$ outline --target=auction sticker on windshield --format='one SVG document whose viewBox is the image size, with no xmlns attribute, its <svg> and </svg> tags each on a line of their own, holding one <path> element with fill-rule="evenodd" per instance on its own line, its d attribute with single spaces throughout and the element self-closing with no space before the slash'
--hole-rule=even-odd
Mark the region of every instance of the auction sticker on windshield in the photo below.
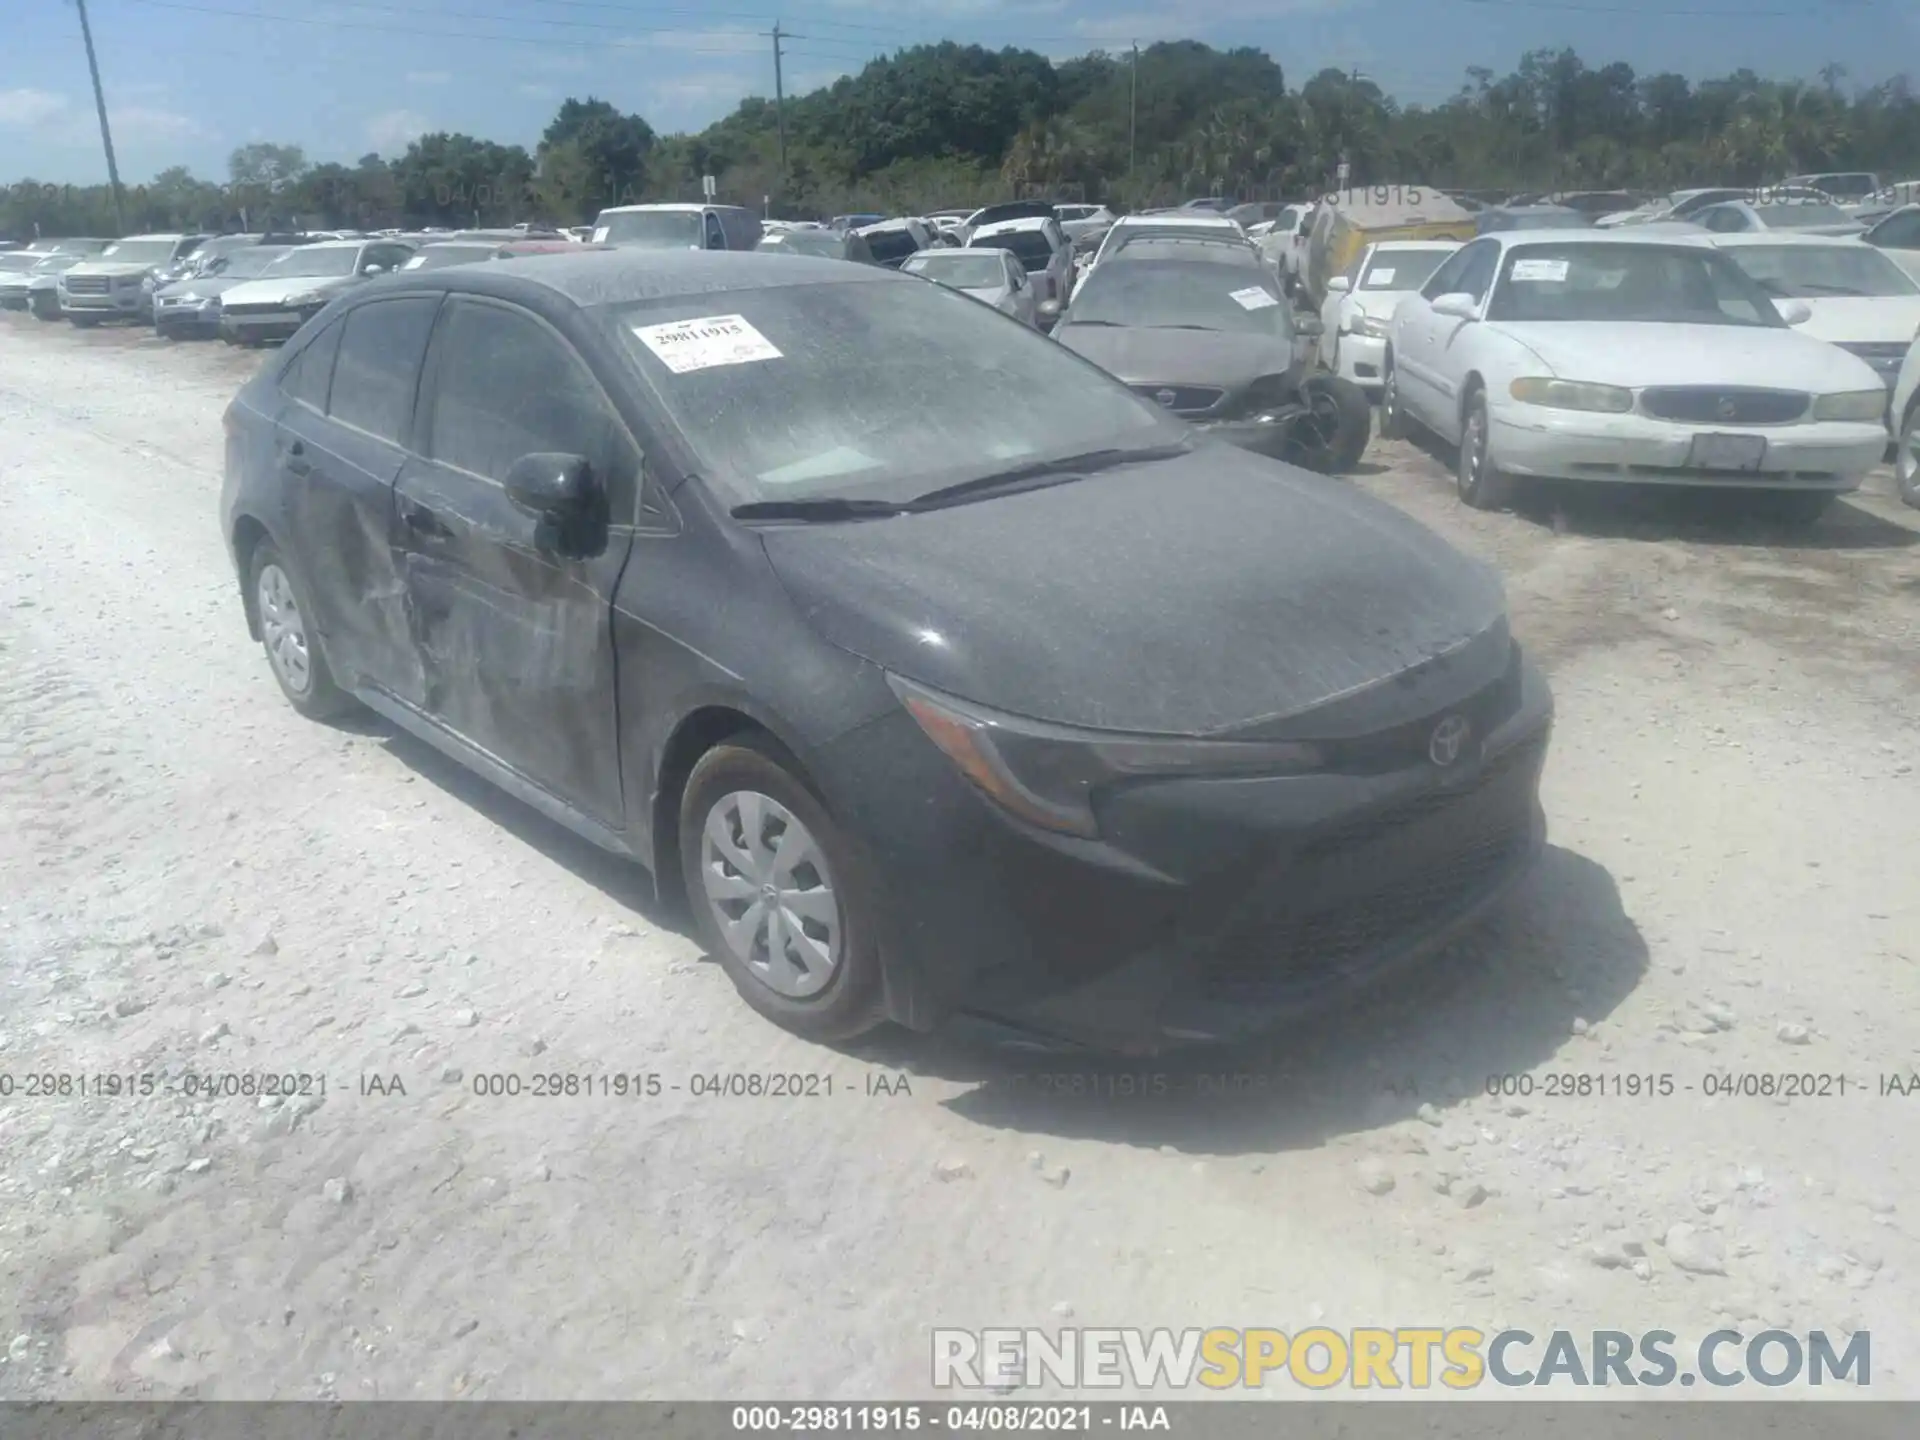
<svg viewBox="0 0 1920 1440">
<path fill-rule="evenodd" d="M 644 327 L 634 327 L 633 333 L 675 374 L 783 357 L 780 351 L 739 314 L 703 317 Z"/>
<path fill-rule="evenodd" d="M 1230 297 L 1244 308 L 1251 311 L 1273 306 L 1279 303 L 1277 297 L 1260 287 L 1249 287 L 1229 293 Z"/>
<path fill-rule="evenodd" d="M 1377 268 L 1369 274 L 1367 282 L 1369 288 L 1384 287 L 1392 282 L 1396 271 L 1392 268 Z"/>
<path fill-rule="evenodd" d="M 1509 279 L 1516 282 L 1565 282 L 1569 271 L 1569 261 L 1562 259 L 1533 259 L 1522 258 L 1514 260 Z"/>
</svg>

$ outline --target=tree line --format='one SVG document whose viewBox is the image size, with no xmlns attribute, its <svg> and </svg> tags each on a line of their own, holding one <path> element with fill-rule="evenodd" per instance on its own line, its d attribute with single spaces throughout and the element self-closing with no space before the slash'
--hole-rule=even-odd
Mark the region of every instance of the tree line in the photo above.
<svg viewBox="0 0 1920 1440">
<path fill-rule="evenodd" d="M 1623 62 L 1591 67 L 1570 49 L 1530 51 L 1507 76 L 1470 68 L 1455 95 L 1438 105 L 1400 105 L 1371 81 L 1327 68 L 1293 90 L 1265 51 L 1173 40 L 1125 56 L 1099 52 L 1057 63 L 1029 50 L 943 43 L 904 49 L 785 105 L 784 132 L 773 101 L 753 96 L 703 132 L 661 136 L 641 117 L 600 98 L 567 99 L 532 150 L 459 133 L 425 134 L 397 157 L 311 165 L 299 145 L 254 143 L 233 151 L 224 183 L 205 180 L 178 166 L 122 191 L 121 219 L 127 231 L 199 227 L 575 224 L 611 204 L 696 199 L 711 174 L 723 199 L 793 217 L 867 211 L 906 213 L 1037 194 L 1138 207 L 1209 194 L 1288 200 L 1331 189 L 1344 163 L 1347 184 L 1514 189 L 1666 189 L 1692 184 L 1759 185 L 1799 172 L 1862 167 L 1899 180 L 1920 173 L 1920 106 L 1905 75 L 1872 87 L 1849 87 L 1844 70 L 1829 65 L 1813 80 L 1769 80 L 1747 70 L 1698 82 L 1672 72 L 1641 76 Z M 0 189 L 0 234 L 115 234 L 109 187 L 49 185 L 28 178 Z"/>
</svg>

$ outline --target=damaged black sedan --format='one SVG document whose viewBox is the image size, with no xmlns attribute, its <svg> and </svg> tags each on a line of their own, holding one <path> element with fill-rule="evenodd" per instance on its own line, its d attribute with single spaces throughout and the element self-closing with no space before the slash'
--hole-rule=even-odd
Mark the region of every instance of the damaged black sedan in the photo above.
<svg viewBox="0 0 1920 1440">
<path fill-rule="evenodd" d="M 1144 396 L 1239 446 L 1324 474 L 1352 471 L 1370 439 L 1371 405 L 1349 380 L 1312 370 L 1319 320 L 1294 316 L 1276 278 L 1245 244 L 1226 247 L 1197 236 L 1187 240 L 1144 237 L 1087 272 L 1053 338 L 1109 371 Z"/>
<path fill-rule="evenodd" d="M 362 703 L 583 836 L 648 868 L 751 1006 L 803 1035 L 840 1040 L 889 1019 L 926 1030 L 959 1013 L 986 1014 L 1032 1037 L 1140 1052 L 1243 1035 L 1425 954 L 1508 892 L 1544 843 L 1538 788 L 1551 717 L 1546 687 L 1510 637 L 1499 578 L 1393 508 L 1205 435 L 1036 332 L 959 294 L 881 269 L 802 257 L 610 251 L 385 276 L 334 302 L 243 388 L 229 409 L 222 521 L 249 627 L 288 701 L 318 719 Z"/>
</svg>

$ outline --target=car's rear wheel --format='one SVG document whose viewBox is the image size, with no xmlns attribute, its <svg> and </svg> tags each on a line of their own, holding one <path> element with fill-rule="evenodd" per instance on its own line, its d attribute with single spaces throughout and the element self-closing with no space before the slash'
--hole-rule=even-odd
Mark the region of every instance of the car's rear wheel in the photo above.
<svg viewBox="0 0 1920 1440">
<path fill-rule="evenodd" d="M 1477 389 L 1467 398 L 1456 468 L 1457 491 L 1462 501 L 1472 508 L 1491 511 L 1505 508 L 1512 500 L 1515 488 L 1513 479 L 1499 469 L 1491 453 L 1490 421 L 1484 391 Z"/>
<path fill-rule="evenodd" d="M 1370 437 L 1372 408 L 1363 392 L 1353 383 L 1333 374 L 1314 374 L 1300 381 L 1300 400 L 1305 412 L 1292 420 L 1289 460 L 1322 474 L 1348 473 L 1357 465 Z"/>
<path fill-rule="evenodd" d="M 1895 459 L 1895 471 L 1898 493 L 1903 502 L 1910 507 L 1920 508 L 1920 404 L 1910 405 L 1902 426 Z"/>
<path fill-rule="evenodd" d="M 271 543 L 263 540 L 252 553 L 250 568 L 252 600 L 270 670 L 289 702 L 302 715 L 313 720 L 327 720 L 354 707 L 352 697 L 338 687 L 322 652 L 304 587 L 295 577 L 292 568 Z"/>
<path fill-rule="evenodd" d="M 30 308 L 35 318 L 44 321 L 57 321 L 63 317 L 56 298 L 36 296 L 30 301 Z"/>
<path fill-rule="evenodd" d="M 752 735 L 732 739 L 702 755 L 689 777 L 681 803 L 679 835 L 687 902 L 704 948 L 719 962 L 749 1006 L 785 1028 L 819 1042 L 846 1040 L 875 1028 L 884 1018 L 881 972 L 873 921 L 875 892 L 864 857 L 798 773 L 798 763 L 773 741 Z"/>
</svg>

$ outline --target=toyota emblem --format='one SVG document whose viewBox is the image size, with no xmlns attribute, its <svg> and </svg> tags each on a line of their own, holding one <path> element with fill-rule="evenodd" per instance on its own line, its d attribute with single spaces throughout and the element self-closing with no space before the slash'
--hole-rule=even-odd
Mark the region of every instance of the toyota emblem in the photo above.
<svg viewBox="0 0 1920 1440">
<path fill-rule="evenodd" d="M 1719 419 L 1729 421 L 1735 419 L 1739 412 L 1738 403 L 1731 397 L 1721 398 L 1716 407 L 1716 414 Z"/>
<path fill-rule="evenodd" d="M 1471 729 L 1468 721 L 1457 713 L 1441 719 L 1431 734 L 1428 750 L 1429 757 L 1437 766 L 1446 767 L 1454 765 L 1464 751 Z"/>
<path fill-rule="evenodd" d="M 1157 391 L 1154 397 L 1158 403 L 1170 408 L 1174 405 L 1177 398 L 1176 392 L 1171 389 L 1164 389 Z"/>
</svg>

